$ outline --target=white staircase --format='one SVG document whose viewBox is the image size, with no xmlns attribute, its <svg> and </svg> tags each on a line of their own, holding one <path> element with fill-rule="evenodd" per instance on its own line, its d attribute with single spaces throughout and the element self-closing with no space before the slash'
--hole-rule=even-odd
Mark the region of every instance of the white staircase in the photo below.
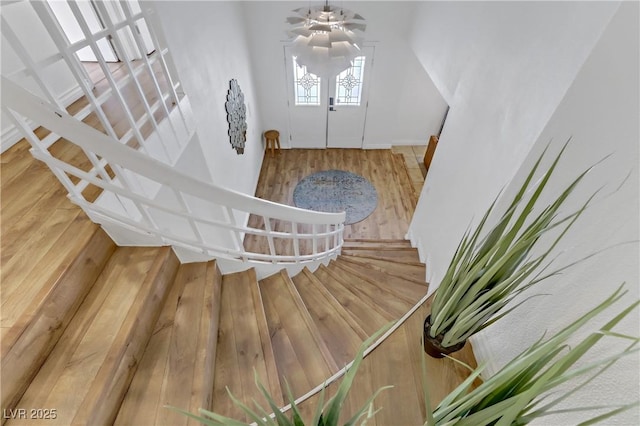
<svg viewBox="0 0 640 426">
<path fill-rule="evenodd" d="M 285 267 L 295 274 L 306 266 L 313 270 L 321 263 L 327 263 L 339 254 L 342 243 L 344 213 L 318 213 L 278 204 L 219 187 L 176 169 L 175 164 L 190 143 L 194 143 L 195 131 L 188 98 L 182 90 L 160 29 L 155 25 L 151 12 L 139 7 L 135 1 L 110 4 L 109 11 L 101 1 L 95 4 L 105 28 L 98 30 L 92 29 L 79 1 L 67 1 L 68 7 L 82 33 L 80 40 L 70 41 L 47 2 L 19 2 L 3 5 L 2 35 L 23 67 L 2 74 L 2 109 L 31 145 L 32 154 L 47 165 L 67 190 L 71 201 L 80 206 L 93 221 L 100 224 L 118 245 L 155 246 L 171 245 L 181 262 L 205 261 L 215 258 L 224 273 L 255 267 L 259 278 Z M 5 19 L 5 13 L 19 8 L 22 14 L 31 14 L 57 48 L 57 53 L 41 58 L 21 41 L 20 29 Z M 57 92 L 54 82 L 49 81 L 47 69 L 53 66 L 62 68 L 74 78 L 84 97 L 84 106 L 72 110 Z M 109 87 L 99 92 L 93 85 L 77 54 L 80 50 L 90 48 Z M 69 162 L 49 148 L 61 138 L 82 150 L 87 158 L 82 165 Z M 125 75 L 114 75 L 99 48 L 99 43 L 109 40 L 125 66 L 119 69 Z M 117 110 L 118 122 L 107 118 L 106 109 Z M 260 218 L 258 226 L 248 226 L 250 214 Z M 143 40 L 140 27 L 148 28 L 149 40 Z M 127 47 L 127 42 L 139 50 L 135 58 Z M 88 120 L 99 120 L 98 127 L 87 124 Z M 153 44 L 153 54 L 147 54 L 149 42 Z M 245 241 L 249 236 L 253 243 L 249 249 Z M 152 85 L 144 87 L 142 76 Z M 137 100 L 133 106 L 127 95 Z"/>
</svg>

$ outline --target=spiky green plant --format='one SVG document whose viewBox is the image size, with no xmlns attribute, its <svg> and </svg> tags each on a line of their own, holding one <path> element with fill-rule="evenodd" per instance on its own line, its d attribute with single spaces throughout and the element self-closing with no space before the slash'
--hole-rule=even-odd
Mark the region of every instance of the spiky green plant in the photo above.
<svg viewBox="0 0 640 426">
<path fill-rule="evenodd" d="M 622 357 L 638 351 L 639 338 L 612 332 L 613 327 L 639 305 L 640 301 L 636 301 L 595 332 L 589 335 L 572 348 L 567 344 L 567 340 L 590 320 L 620 299 L 627 292 L 621 287 L 609 297 L 582 317 L 546 340 L 541 339 L 516 357 L 495 374 L 471 390 L 474 380 L 480 376 L 485 366 L 479 367 L 462 383 L 439 403 L 434 411 L 431 407 L 423 358 L 423 379 L 427 415 L 425 426 L 482 426 L 486 425 L 509 426 L 524 425 L 537 418 L 558 413 L 590 410 L 611 409 L 611 406 L 582 407 L 554 411 L 554 407 L 566 400 Z M 629 339 L 631 343 L 625 350 L 608 357 L 580 367 L 571 367 L 604 336 L 616 338 Z M 640 402 L 619 406 L 578 425 L 585 426 L 600 422 L 640 404 Z M 557 393 L 551 393 L 558 385 L 594 373 L 571 390 Z"/>
<path fill-rule="evenodd" d="M 533 217 L 534 207 L 557 165 L 567 145 L 565 145 L 536 185 L 532 181 L 545 153 L 540 156 L 497 224 L 483 237 L 483 229 L 495 206 L 497 199 L 491 205 L 474 231 L 468 230 L 463 237 L 435 294 L 431 310 L 431 327 L 428 336 L 441 339 L 441 347 L 452 347 L 465 341 L 471 336 L 508 314 L 520 304 L 504 309 L 517 295 L 533 285 L 557 273 L 564 268 L 545 274 L 549 264 L 541 266 L 558 242 L 587 207 L 593 195 L 577 210 L 558 218 L 559 209 L 590 169 L 585 170 L 550 204 Z M 543 235 L 556 228 L 561 229 L 539 256 L 529 257 L 532 249 Z"/>
<path fill-rule="evenodd" d="M 335 395 L 324 404 L 324 387 L 321 392 L 314 416 L 309 426 L 338 426 L 341 412 L 358 369 L 363 359 L 366 349 L 393 325 L 390 323 L 375 333 L 362 343 L 351 365 L 344 375 Z M 269 409 L 262 407 L 254 400 L 255 409 L 251 408 L 232 395 L 227 387 L 227 391 L 234 404 L 238 407 L 258 426 L 304 426 L 305 424 L 291 391 L 288 389 L 288 398 L 291 408 L 286 414 L 282 412 L 280 407 L 275 403 L 274 399 L 259 381 L 255 374 L 256 385 L 269 404 Z M 168 406 L 166 407 L 182 413 L 189 417 L 193 418 L 206 425 L 217 426 L 221 425 L 230 426 L 248 426 L 246 423 L 203 409 L 199 410 L 200 416 L 175 407 Z M 351 426 L 362 420 L 361 425 L 365 425 L 367 420 L 372 418 L 379 410 L 373 410 L 373 402 L 380 392 L 393 386 L 380 387 L 373 395 L 371 395 L 359 411 L 343 424 L 346 426 Z"/>
</svg>

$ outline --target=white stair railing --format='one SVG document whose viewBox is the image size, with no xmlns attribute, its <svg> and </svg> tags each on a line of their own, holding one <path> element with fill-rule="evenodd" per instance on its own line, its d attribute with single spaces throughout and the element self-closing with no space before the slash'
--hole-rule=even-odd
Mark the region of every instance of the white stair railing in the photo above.
<svg viewBox="0 0 640 426">
<path fill-rule="evenodd" d="M 157 244 L 170 245 L 198 252 L 207 256 L 251 263 L 297 264 L 324 261 L 338 255 L 342 245 L 345 213 L 325 213 L 306 210 L 271 202 L 212 185 L 176 171 L 173 167 L 121 143 L 114 139 L 75 119 L 63 110 L 47 101 L 34 95 L 3 76 L 2 81 L 2 108 L 22 130 L 32 146 L 32 153 L 38 159 L 45 162 L 68 190 L 71 201 L 83 208 L 91 219 L 100 224 L 112 224 L 155 238 Z M 53 156 L 27 124 L 27 117 L 46 129 L 51 130 L 96 158 L 97 172 L 87 171 Z M 156 196 L 149 196 L 145 189 L 150 182 L 172 192 L 178 202 L 167 202 Z M 243 241 L 249 236 L 266 240 L 267 252 L 247 250 Z M 259 216 L 264 227 L 238 224 L 235 219 L 239 214 Z M 95 201 L 85 198 L 83 191 L 89 184 L 102 189 L 102 195 Z M 179 233 L 180 226 L 159 226 L 159 218 L 164 214 L 185 225 Z M 106 197 L 114 197 L 122 209 L 108 208 L 100 200 Z M 286 232 L 272 229 L 272 220 L 288 224 L 292 231 Z M 218 239 L 227 232 L 235 244 L 223 245 Z M 275 240 L 291 242 L 280 252 Z M 203 206 L 210 206 L 212 215 L 203 214 Z M 215 214 L 216 208 L 222 208 L 226 215 Z M 113 178 L 107 171 L 107 166 L 113 171 Z M 206 232 L 212 228 L 217 232 Z"/>
<path fill-rule="evenodd" d="M 173 166 L 193 137 L 195 128 L 188 99 L 181 86 L 161 30 L 153 25 L 153 10 L 143 8 L 134 0 L 118 2 L 96 2 L 94 11 L 89 3 L 70 0 L 53 4 L 58 10 L 75 20 L 77 29 L 71 40 L 47 1 L 19 1 L 2 3 L 2 35 L 13 54 L 13 66 L 3 66 L 2 87 L 2 110 L 32 146 L 31 151 L 36 158 L 45 162 L 69 193 L 69 198 L 83 209 L 93 221 L 102 225 L 119 244 L 154 245 L 172 245 L 182 260 L 227 259 L 231 262 L 268 265 L 317 263 L 334 257 L 340 252 L 345 215 L 313 212 L 269 202 L 200 181 L 175 170 Z M 95 57 L 99 78 L 92 79 L 78 57 L 83 49 L 89 49 Z M 61 143 L 77 145 L 82 160 L 72 161 L 53 154 Z M 59 75 L 66 75 L 76 87 L 72 100 L 59 93 Z M 110 44 L 121 61 L 113 69 L 99 47 Z M 33 39 L 32 32 L 43 36 L 42 46 L 49 46 L 49 50 L 24 43 Z M 41 139 L 33 130 L 39 126 L 51 132 Z M 82 121 L 96 119 L 102 132 Z M 81 106 L 67 110 L 72 101 L 80 99 Z M 100 81 L 99 90 L 92 81 Z"/>
</svg>

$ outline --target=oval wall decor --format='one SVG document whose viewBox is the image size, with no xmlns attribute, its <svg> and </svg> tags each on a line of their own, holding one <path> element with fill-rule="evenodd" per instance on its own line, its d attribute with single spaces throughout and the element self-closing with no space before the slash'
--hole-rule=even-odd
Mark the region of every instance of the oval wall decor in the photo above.
<svg viewBox="0 0 640 426">
<path fill-rule="evenodd" d="M 238 155 L 243 154 L 246 140 L 247 123 L 246 122 L 246 108 L 243 94 L 238 84 L 236 79 L 231 79 L 229 83 L 229 88 L 225 105 L 229 127 L 228 133 L 232 148 L 235 149 Z"/>
</svg>

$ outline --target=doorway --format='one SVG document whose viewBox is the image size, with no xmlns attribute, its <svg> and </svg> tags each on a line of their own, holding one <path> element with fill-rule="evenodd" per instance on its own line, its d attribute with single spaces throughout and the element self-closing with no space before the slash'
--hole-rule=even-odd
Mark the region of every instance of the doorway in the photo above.
<svg viewBox="0 0 640 426">
<path fill-rule="evenodd" d="M 374 54 L 374 47 L 366 47 L 362 49 L 362 55 L 353 60 L 352 66 L 335 77 L 327 79 L 319 77 L 307 72 L 306 67 L 298 66 L 288 47 L 285 47 L 285 62 L 288 98 L 290 140 L 292 148 L 362 148 L 368 103 L 368 93 Z"/>
</svg>

